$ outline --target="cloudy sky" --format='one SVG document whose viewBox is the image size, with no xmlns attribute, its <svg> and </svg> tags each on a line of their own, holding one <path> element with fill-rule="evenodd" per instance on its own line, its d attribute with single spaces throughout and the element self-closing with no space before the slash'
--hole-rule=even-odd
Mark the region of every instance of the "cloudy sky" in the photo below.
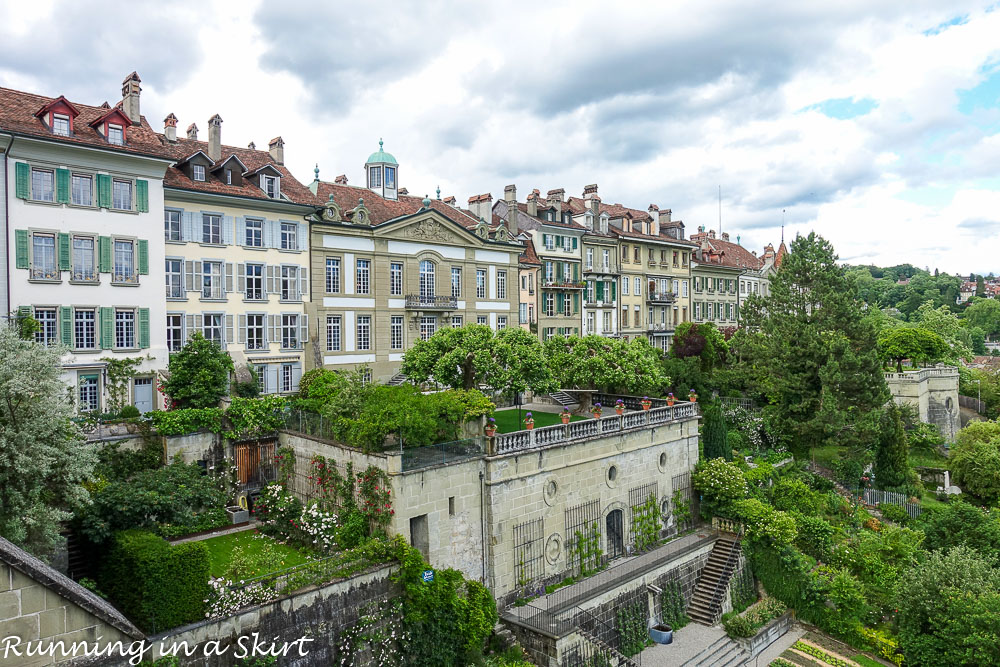
<svg viewBox="0 0 1000 667">
<path fill-rule="evenodd" d="M 96 104 L 120 99 L 120 81 L 135 68 L 143 79 L 142 111 L 156 129 L 169 111 L 205 130 L 211 114 L 222 115 L 224 144 L 262 146 L 279 133 L 286 140 L 286 161 L 301 181 L 309 182 L 316 162 L 325 180 L 344 172 L 353 183 L 363 182 L 363 162 L 381 137 L 400 163 L 400 183 L 414 193 L 466 198 L 515 183 L 521 200 L 532 189 L 564 188 L 573 195 L 595 181 L 603 199 L 645 209 L 651 202 L 672 209 L 692 233 L 699 226 L 719 227 L 718 187 L 722 188 L 722 228 L 753 250 L 779 240 L 784 219 L 786 238 L 814 229 L 831 240 L 845 262 L 908 263 L 959 273 L 1000 271 L 1000 12 L 981 2 L 905 0 L 818 2 L 483 3 L 455 2 L 297 2 L 185 3 L 27 3 L 2 0 L 0 85 Z"/>
</svg>

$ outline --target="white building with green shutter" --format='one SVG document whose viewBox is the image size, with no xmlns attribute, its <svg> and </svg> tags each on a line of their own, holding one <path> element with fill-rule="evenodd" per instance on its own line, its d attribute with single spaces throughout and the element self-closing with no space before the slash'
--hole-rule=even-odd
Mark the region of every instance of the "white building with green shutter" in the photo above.
<svg viewBox="0 0 1000 667">
<path fill-rule="evenodd" d="M 8 308 L 18 314 L 30 315 L 39 322 L 38 342 L 65 345 L 64 379 L 71 387 L 79 411 L 108 411 L 106 359 L 140 358 L 138 373 L 129 386 L 129 401 L 144 411 L 163 406 L 155 388 L 155 373 L 167 366 L 162 268 L 164 260 L 162 229 L 164 172 L 170 161 L 159 155 L 159 140 L 139 113 L 139 77 L 133 73 L 123 82 L 123 102 L 117 106 L 89 106 L 0 88 L 0 151 L 5 164 L 4 203 L 7 212 L 6 271 Z"/>
</svg>

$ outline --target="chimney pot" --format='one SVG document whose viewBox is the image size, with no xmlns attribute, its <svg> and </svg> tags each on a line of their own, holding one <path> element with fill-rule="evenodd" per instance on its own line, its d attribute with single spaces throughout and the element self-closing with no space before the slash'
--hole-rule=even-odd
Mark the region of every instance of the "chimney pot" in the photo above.
<svg viewBox="0 0 1000 667">
<path fill-rule="evenodd" d="M 598 190 L 598 184 L 591 184 L 584 187 L 583 193 L 585 200 L 588 194 L 597 194 Z"/>
<path fill-rule="evenodd" d="M 345 174 L 342 174 L 337 176 L 334 180 L 335 185 L 336 184 L 347 185 L 348 181 L 348 180 Z"/>
<path fill-rule="evenodd" d="M 134 71 L 124 79 L 122 86 L 122 99 L 123 97 L 122 110 L 134 125 L 139 125 L 141 121 L 140 106 L 141 80 L 136 72 Z"/>
<path fill-rule="evenodd" d="M 504 191 L 504 197 L 505 201 L 510 202 L 517 202 L 516 189 L 516 184 L 512 184 L 505 186 Z"/>
<path fill-rule="evenodd" d="M 562 187 L 558 189 L 550 190 L 547 194 L 547 199 L 551 200 L 555 199 L 563 203 L 565 191 Z"/>
<path fill-rule="evenodd" d="M 177 141 L 176 133 L 176 129 L 178 121 L 177 117 L 171 112 L 164 120 L 164 135 L 167 141 L 173 143 Z"/>
<path fill-rule="evenodd" d="M 727 241 L 731 240 L 730 239 L 729 234 L 728 232 L 723 232 L 721 235 L 722 240 Z"/>
<path fill-rule="evenodd" d="M 402 187 L 398 189 L 398 194 L 402 196 L 404 196 L 408 195 L 408 188 L 404 187 Z"/>
<path fill-rule="evenodd" d="M 283 152 L 284 143 L 282 137 L 278 136 L 271 140 L 268 145 L 269 147 L 269 152 L 272 159 L 275 163 L 283 165 L 284 161 Z"/>
<path fill-rule="evenodd" d="M 247 147 L 251 150 L 255 150 L 256 148 L 255 142 L 251 141 L 252 142 L 249 142 Z"/>
<path fill-rule="evenodd" d="M 198 129 L 195 123 L 190 124 L 186 130 L 187 138 L 191 140 L 197 141 L 198 137 Z"/>
<path fill-rule="evenodd" d="M 658 211 L 658 217 L 661 224 L 668 223 L 672 222 L 672 213 L 671 209 L 665 209 L 661 210 L 657 209 Z"/>
<path fill-rule="evenodd" d="M 216 114 L 208 120 L 208 133 L 209 137 L 208 144 L 208 155 L 214 162 L 218 162 L 221 158 L 221 129 L 222 119 L 219 114 Z"/>
<path fill-rule="evenodd" d="M 526 208 L 527 214 L 532 217 L 537 217 L 538 213 L 538 203 L 539 191 L 535 188 L 529 196 L 528 194 Z"/>
</svg>

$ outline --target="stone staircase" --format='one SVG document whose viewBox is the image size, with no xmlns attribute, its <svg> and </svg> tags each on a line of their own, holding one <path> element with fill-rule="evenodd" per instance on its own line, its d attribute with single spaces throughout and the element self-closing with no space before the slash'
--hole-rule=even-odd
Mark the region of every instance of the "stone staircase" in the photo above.
<svg viewBox="0 0 1000 667">
<path fill-rule="evenodd" d="M 747 664 L 749 657 L 743 648 L 727 636 L 718 639 L 693 658 L 685 663 L 685 667 L 741 667 Z"/>
<path fill-rule="evenodd" d="M 707 562 L 702 571 L 687 609 L 688 616 L 693 620 L 704 625 L 711 626 L 718 622 L 722 613 L 722 604 L 729 586 L 730 579 L 738 562 L 740 551 L 740 537 L 735 534 L 723 532 L 715 544 Z"/>
<path fill-rule="evenodd" d="M 390 386 L 399 386 L 403 384 L 408 380 L 407 376 L 400 373 L 397 373 L 388 380 L 386 384 Z"/>
<path fill-rule="evenodd" d="M 550 398 L 565 407 L 578 403 L 572 396 L 565 392 L 561 391 L 557 391 L 549 394 Z"/>
</svg>

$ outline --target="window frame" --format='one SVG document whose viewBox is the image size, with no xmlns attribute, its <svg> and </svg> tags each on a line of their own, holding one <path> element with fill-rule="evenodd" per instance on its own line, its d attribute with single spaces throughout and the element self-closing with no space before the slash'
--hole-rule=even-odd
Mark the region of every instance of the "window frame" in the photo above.
<svg viewBox="0 0 1000 667">
<path fill-rule="evenodd" d="M 31 165 L 29 178 L 30 182 L 30 201 L 38 203 L 49 203 L 56 204 L 56 188 L 55 175 L 56 171 L 54 168 L 38 167 Z M 49 198 L 43 198 L 38 196 L 41 191 L 41 182 L 36 185 L 36 174 L 41 175 L 47 175 L 49 178 L 47 193 Z"/>
<path fill-rule="evenodd" d="M 264 248 L 264 243 L 263 234 L 265 222 L 262 218 L 249 217 L 244 219 L 244 237 L 242 240 L 244 247 L 257 248 Z"/>
<path fill-rule="evenodd" d="M 356 258 L 356 265 L 355 288 L 355 293 L 359 295 L 364 294 L 366 295 L 371 294 L 371 259 L 363 258 Z"/>
<path fill-rule="evenodd" d="M 184 336 L 185 314 L 178 312 L 168 312 L 166 315 L 166 346 L 169 353 L 176 352 L 183 348 L 186 341 Z M 173 330 L 177 332 L 176 342 L 172 335 Z"/>
<path fill-rule="evenodd" d="M 98 312 L 96 307 L 87 308 L 83 307 L 73 307 L 73 342 L 72 349 L 79 352 L 92 351 L 99 351 L 99 343 L 97 329 Z M 85 342 L 88 335 L 86 328 L 89 321 L 89 336 L 92 341 L 92 345 L 88 347 L 80 345 L 81 335 Z M 90 314 L 90 318 L 80 317 L 86 314 Z"/>
<path fill-rule="evenodd" d="M 206 169 L 205 165 L 193 164 L 192 167 L 192 180 L 196 182 L 206 182 Z"/>
<path fill-rule="evenodd" d="M 258 262 L 248 262 L 244 264 L 244 292 L 243 297 L 245 301 L 259 302 L 263 301 L 267 301 L 268 297 L 266 287 L 266 273 L 265 264 Z M 251 281 L 259 282 L 258 286 L 254 289 L 251 285 Z M 249 273 L 254 270 L 254 274 Z M 259 269 L 259 274 L 255 273 Z"/>
<path fill-rule="evenodd" d="M 70 199 L 69 204 L 76 207 L 91 208 L 97 208 L 94 195 L 94 187 L 95 179 L 93 173 L 88 173 L 72 171 L 70 175 Z M 87 190 L 89 202 L 76 201 L 77 188 L 75 187 L 78 180 L 86 180 L 89 184 Z"/>
<path fill-rule="evenodd" d="M 325 260 L 325 272 L 324 279 L 326 294 L 339 294 L 341 291 L 341 279 L 342 261 L 340 257 L 334 256 L 327 256 Z"/>
<path fill-rule="evenodd" d="M 111 241 L 112 259 L 111 268 L 111 281 L 113 285 L 127 285 L 138 284 L 139 280 L 138 261 L 138 244 L 136 238 L 112 236 Z M 130 273 L 118 273 L 117 269 L 119 265 L 118 260 L 119 243 L 130 245 L 131 261 Z M 123 263 L 122 268 L 125 268 Z"/>
<path fill-rule="evenodd" d="M 123 146 L 125 145 L 125 130 L 123 125 L 108 123 L 107 126 L 107 142 L 112 145 Z M 118 141 L 115 137 L 119 137 Z"/>
<path fill-rule="evenodd" d="M 56 232 L 39 230 L 30 232 L 29 250 L 30 254 L 29 271 L 29 280 L 33 281 L 56 282 L 61 282 L 61 272 L 58 267 L 58 236 Z M 38 261 L 37 257 L 40 253 L 36 252 L 36 239 L 46 239 L 51 241 L 51 247 L 46 246 L 41 254 L 46 257 L 51 248 L 51 271 L 48 266 L 41 268 L 37 267 Z"/>
<path fill-rule="evenodd" d="M 137 313 L 136 308 L 129 308 L 115 307 L 113 314 L 113 333 L 112 350 L 138 350 Z M 126 337 L 123 342 L 131 342 L 131 345 L 125 345 L 119 344 L 120 340 L 120 323 L 122 326 L 122 336 L 131 336 L 131 341 Z M 130 331 L 125 330 L 125 324 L 130 324 Z M 131 315 L 131 320 L 119 316 Z"/>
<path fill-rule="evenodd" d="M 70 234 L 70 281 L 74 283 L 93 284 L 99 283 L 99 265 L 98 250 L 99 242 L 96 236 L 85 234 Z M 77 275 L 77 260 L 78 254 L 76 245 L 78 241 L 90 241 L 91 245 L 89 252 L 92 273 L 90 277 L 84 277 L 81 270 L 81 275 Z M 80 253 L 86 253 L 86 250 L 81 249 Z"/>
<path fill-rule="evenodd" d="M 343 345 L 343 316 L 338 314 L 328 314 L 326 318 L 326 351 L 331 352 L 338 352 L 342 351 Z"/>
<path fill-rule="evenodd" d="M 202 212 L 201 237 L 201 245 L 223 245 L 223 218 L 222 214 Z M 217 240 L 215 240 L 215 232 L 213 219 L 217 220 L 218 224 L 217 229 Z M 206 237 L 206 229 L 208 233 Z"/>
<path fill-rule="evenodd" d="M 356 339 L 355 337 L 356 349 L 359 351 L 369 351 L 373 348 L 371 346 L 372 338 L 372 315 L 358 315 L 356 318 L 355 327 Z"/>
<path fill-rule="evenodd" d="M 403 316 L 398 316 L 394 315 L 390 317 L 390 326 L 389 349 L 392 350 L 402 350 L 404 345 L 403 338 L 404 320 Z"/>
<path fill-rule="evenodd" d="M 183 242 L 183 211 L 176 209 L 164 208 L 164 234 L 165 242 Z M 170 218 L 176 215 L 176 235 L 173 231 L 174 221 Z"/>
<path fill-rule="evenodd" d="M 246 313 L 245 317 L 244 342 L 244 349 L 248 351 L 264 351 L 268 350 L 269 344 L 267 337 L 267 315 L 264 313 Z M 260 323 L 256 325 L 251 322 L 251 318 L 257 319 Z M 260 335 L 251 336 L 251 330 Z"/>
<path fill-rule="evenodd" d="M 135 210 L 135 183 L 133 179 L 117 177 L 112 177 L 112 181 L 111 186 L 112 190 L 111 195 L 111 210 L 126 212 L 131 212 Z M 127 186 L 128 198 L 128 207 L 118 206 L 118 199 L 119 185 Z"/>
<path fill-rule="evenodd" d="M 53 134 L 57 136 L 70 137 L 71 135 L 71 125 L 70 116 L 67 114 L 51 113 L 51 129 Z M 65 126 L 65 130 L 64 132 L 60 130 L 61 126 L 64 122 Z"/>
<path fill-rule="evenodd" d="M 185 266 L 183 258 L 173 257 L 166 257 L 164 266 L 165 284 L 165 298 L 169 300 L 182 299 L 186 299 L 185 270 Z M 177 265 L 177 271 L 171 271 L 171 264 Z M 174 278 L 175 284 L 171 284 L 171 278 Z"/>
<path fill-rule="evenodd" d="M 297 223 L 291 222 L 279 222 L 279 245 L 281 250 L 298 250 L 298 227 Z"/>
<path fill-rule="evenodd" d="M 390 286 L 389 294 L 392 296 L 398 296 L 402 295 L 403 287 L 403 263 L 401 262 L 394 261 L 390 263 Z"/>
</svg>

